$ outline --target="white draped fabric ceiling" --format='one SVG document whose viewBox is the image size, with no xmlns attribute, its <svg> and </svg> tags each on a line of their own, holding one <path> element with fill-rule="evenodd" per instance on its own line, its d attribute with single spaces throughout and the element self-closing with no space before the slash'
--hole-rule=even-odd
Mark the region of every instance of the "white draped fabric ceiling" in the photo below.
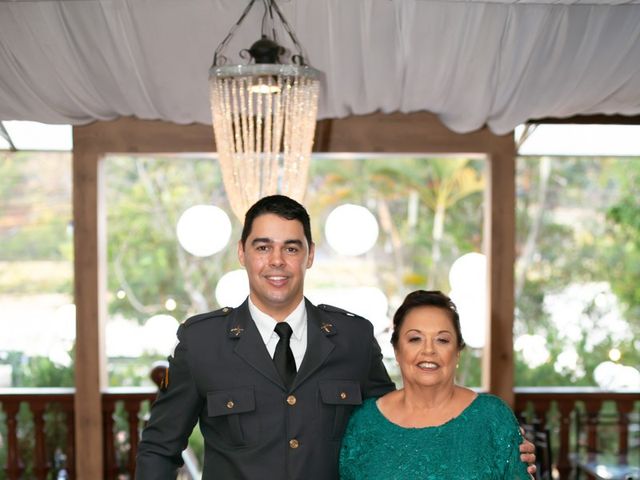
<svg viewBox="0 0 640 480">
<path fill-rule="evenodd" d="M 278 3 L 304 46 L 311 64 L 325 73 L 319 118 L 332 118 L 375 112 L 433 111 L 452 130 L 466 133 L 487 124 L 495 133 L 506 133 L 527 119 L 601 113 L 640 115 L 640 1 L 559 1 L 305 0 L 282 0 Z M 0 1 L 0 120 L 31 120 L 43 122 L 79 124 L 125 116 L 171 121 L 177 123 L 211 123 L 208 95 L 208 73 L 214 49 L 240 15 L 249 0 L 134 0 Z M 258 38 L 259 10 L 243 23 L 228 51 L 231 57 Z"/>
</svg>

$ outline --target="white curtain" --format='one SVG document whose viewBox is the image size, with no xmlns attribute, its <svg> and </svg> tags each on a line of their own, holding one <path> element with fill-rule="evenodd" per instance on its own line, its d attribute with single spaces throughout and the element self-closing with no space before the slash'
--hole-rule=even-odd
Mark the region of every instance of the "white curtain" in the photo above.
<svg viewBox="0 0 640 480">
<path fill-rule="evenodd" d="M 527 119 L 598 113 L 640 115 L 640 1 L 557 1 L 307 0 L 280 0 L 281 7 L 307 53 L 310 64 L 325 72 L 319 118 L 333 118 L 379 111 L 432 111 L 453 131 L 468 132 L 487 124 L 495 133 L 506 133 Z M 178 123 L 211 123 L 207 79 L 213 53 L 249 0 L 70 0 L 66 1 L 0 1 L 0 120 L 33 120 L 48 123 L 79 124 L 131 115 L 144 119 L 161 119 Z M 226 52 L 232 58 L 258 38 L 261 9 L 257 8 L 244 22 Z"/>
</svg>

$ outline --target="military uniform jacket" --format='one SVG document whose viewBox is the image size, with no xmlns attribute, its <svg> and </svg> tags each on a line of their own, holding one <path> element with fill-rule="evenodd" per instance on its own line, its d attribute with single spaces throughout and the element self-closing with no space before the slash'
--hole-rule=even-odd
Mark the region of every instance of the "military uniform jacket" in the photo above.
<svg viewBox="0 0 640 480">
<path fill-rule="evenodd" d="M 173 479 L 181 463 L 181 451 L 186 448 L 189 435 L 198 420 L 205 442 L 203 480 L 260 479 L 337 480 L 340 443 L 351 411 L 367 397 L 379 396 L 395 389 L 381 361 L 382 356 L 370 323 L 362 318 L 330 306 L 315 306 L 306 299 L 308 347 L 291 389 L 286 389 L 250 315 L 246 300 L 238 309 L 224 309 L 190 318 L 178 330 L 179 342 L 170 363 L 165 389 L 159 392 L 139 445 L 136 476 L 138 480 Z"/>
</svg>

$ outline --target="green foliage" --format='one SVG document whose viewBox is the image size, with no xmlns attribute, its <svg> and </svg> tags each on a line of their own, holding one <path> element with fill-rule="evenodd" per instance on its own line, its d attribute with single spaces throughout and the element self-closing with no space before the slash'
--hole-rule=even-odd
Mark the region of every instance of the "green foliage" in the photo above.
<svg viewBox="0 0 640 480">
<path fill-rule="evenodd" d="M 12 384 L 22 387 L 74 387 L 74 373 L 73 366 L 62 366 L 54 363 L 49 358 L 36 356 L 29 357 L 22 352 L 10 351 L 12 352 L 4 352 L 0 363 L 7 364 L 12 366 Z"/>
<path fill-rule="evenodd" d="M 365 159 L 344 160 L 325 159 L 312 163 L 311 183 L 308 189 L 307 204 L 316 226 L 323 225 L 331 209 L 340 203 L 349 202 L 367 206 L 379 217 L 381 230 L 379 240 L 374 253 L 379 274 L 378 281 L 387 295 L 402 297 L 412 289 L 430 287 L 448 291 L 448 270 L 452 262 L 463 253 L 480 250 L 482 243 L 482 162 L 456 158 L 381 158 Z M 438 221 L 443 225 L 442 231 L 435 226 Z M 322 233 L 313 231 L 317 239 Z"/>
<path fill-rule="evenodd" d="M 151 355 L 146 353 L 136 358 L 110 358 L 108 367 L 109 379 L 109 386 L 122 387 L 155 386 L 150 377 L 151 368 L 154 362 L 167 359 L 159 355 Z"/>
<path fill-rule="evenodd" d="M 638 334 L 638 308 L 633 306 L 639 304 L 640 254 L 633 246 L 640 240 L 640 230 L 636 228 L 640 212 L 638 207 L 637 190 L 640 168 L 640 159 L 566 158 L 560 159 L 520 158 L 518 165 L 517 249 L 520 256 L 516 276 L 519 287 L 516 298 L 516 315 L 515 334 L 538 334 L 546 338 L 550 356 L 547 362 L 536 368 L 528 366 L 520 354 L 516 355 L 516 385 L 594 385 L 593 372 L 597 365 L 608 359 L 608 352 L 614 347 L 620 349 L 624 365 L 640 366 L 640 359 L 631 339 L 617 342 L 609 338 L 594 346 L 587 340 L 591 333 L 583 328 L 581 340 L 574 344 L 579 360 L 578 372 L 555 369 L 554 362 L 568 346 L 559 331 L 559 326 L 553 323 L 543 307 L 545 296 L 563 291 L 567 286 L 606 281 L 622 303 L 623 314 L 631 330 Z M 585 305 L 583 311 L 574 311 L 571 315 L 581 315 L 598 325 L 602 322 L 592 305 Z"/>
<path fill-rule="evenodd" d="M 470 386 L 480 386 L 482 383 L 482 350 L 466 347 L 461 353 L 456 374 L 456 382 L 461 385 Z"/>
<path fill-rule="evenodd" d="M 0 226 L 0 261 L 35 260 L 70 260 L 72 237 L 69 231 L 71 219 L 70 154 L 21 153 L 0 155 L 0 211 L 2 215 Z M 68 179 L 60 174 L 68 171 Z"/>
<path fill-rule="evenodd" d="M 194 257 L 182 249 L 178 243 L 175 227 L 182 212 L 194 204 L 215 204 L 229 212 L 218 164 L 210 159 L 159 159 L 148 157 L 111 157 L 107 160 L 108 250 L 109 273 L 108 284 L 110 294 L 109 313 L 127 318 L 135 318 L 142 322 L 157 313 L 169 313 L 180 320 L 190 315 L 218 307 L 212 295 L 219 278 L 230 269 L 238 267 L 234 248 L 228 248 L 208 258 Z M 178 307 L 172 312 L 167 312 L 164 303 L 170 298 L 176 301 Z M 240 225 L 235 221 L 233 238 L 237 238 Z M 122 299 L 115 295 L 119 290 L 126 294 Z"/>
<path fill-rule="evenodd" d="M 640 159 L 631 159 L 621 163 L 617 170 L 622 179 L 620 196 L 617 202 L 611 206 L 607 212 L 607 218 L 617 241 L 607 245 L 607 249 L 612 267 L 616 274 L 612 281 L 612 287 L 619 297 L 625 302 L 629 318 L 636 321 L 630 322 L 633 326 L 636 336 L 640 336 L 640 198 L 638 194 L 640 185 Z"/>
</svg>

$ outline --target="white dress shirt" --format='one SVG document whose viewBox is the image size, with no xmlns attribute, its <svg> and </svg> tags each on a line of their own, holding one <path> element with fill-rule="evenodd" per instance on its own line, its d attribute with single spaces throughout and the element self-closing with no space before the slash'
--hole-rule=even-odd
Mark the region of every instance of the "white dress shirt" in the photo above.
<svg viewBox="0 0 640 480">
<path fill-rule="evenodd" d="M 293 332 L 290 341 L 290 345 L 295 361 L 297 371 L 299 369 L 305 354 L 307 345 L 307 315 L 304 297 L 299 305 L 283 320 L 291 326 Z M 250 313 L 263 340 L 270 356 L 273 358 L 277 344 L 280 338 L 274 329 L 278 322 L 273 318 L 258 309 L 249 298 L 248 303 Z"/>
</svg>

